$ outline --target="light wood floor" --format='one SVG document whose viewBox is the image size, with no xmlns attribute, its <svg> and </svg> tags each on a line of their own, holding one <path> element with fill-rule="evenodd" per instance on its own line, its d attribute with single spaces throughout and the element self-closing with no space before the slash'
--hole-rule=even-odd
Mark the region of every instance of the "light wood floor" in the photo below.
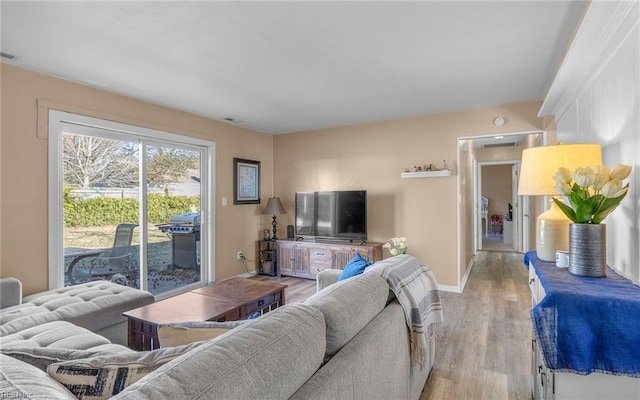
<svg viewBox="0 0 640 400">
<path fill-rule="evenodd" d="M 462 294 L 440 292 L 445 322 L 442 336 L 437 339 L 435 363 L 419 400 L 474 399 L 503 400 L 530 399 L 531 327 L 529 313 L 531 298 L 527 280 L 527 272 L 522 261 L 522 254 L 511 252 L 483 251 L 476 256 L 475 264 Z M 286 303 L 300 302 L 315 293 L 315 281 L 290 277 L 273 278 L 265 276 L 258 276 L 254 279 L 276 281 L 289 285 L 285 290 Z"/>
<path fill-rule="evenodd" d="M 443 334 L 436 342 L 436 354 L 434 366 L 420 400 L 469 399 L 530 399 L 531 327 L 529 313 L 531 298 L 527 280 L 527 272 L 520 253 L 487 251 L 479 252 L 463 293 L 440 292 L 445 321 Z"/>
</svg>

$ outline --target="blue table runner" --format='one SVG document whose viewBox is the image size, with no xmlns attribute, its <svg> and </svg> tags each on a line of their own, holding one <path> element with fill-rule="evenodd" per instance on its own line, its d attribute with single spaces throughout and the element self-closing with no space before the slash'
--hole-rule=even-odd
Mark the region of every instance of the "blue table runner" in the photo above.
<svg viewBox="0 0 640 400">
<path fill-rule="evenodd" d="M 607 277 L 600 278 L 577 276 L 569 273 L 567 268 L 557 268 L 554 262 L 539 261 L 534 252 L 528 252 L 524 259 L 526 266 L 530 260 L 546 293 L 545 297 L 531 310 L 531 314 L 538 342 L 547 366 L 554 371 L 574 373 L 584 375 L 596 372 L 634 377 L 640 377 L 640 288 L 607 266 Z"/>
</svg>

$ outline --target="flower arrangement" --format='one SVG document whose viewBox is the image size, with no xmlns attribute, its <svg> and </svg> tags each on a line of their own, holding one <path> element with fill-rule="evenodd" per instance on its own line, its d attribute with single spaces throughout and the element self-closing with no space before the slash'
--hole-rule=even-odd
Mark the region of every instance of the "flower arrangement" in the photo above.
<svg viewBox="0 0 640 400">
<path fill-rule="evenodd" d="M 394 237 L 389 240 L 390 241 L 385 243 L 382 247 L 388 249 L 391 255 L 405 254 L 407 249 L 407 241 L 406 237 Z"/>
<path fill-rule="evenodd" d="M 612 170 L 606 164 L 594 168 L 588 167 L 582 167 L 575 169 L 572 174 L 568 169 L 560 167 L 554 176 L 556 192 L 567 197 L 570 204 L 568 205 L 557 199 L 553 200 L 568 218 L 575 223 L 588 224 L 600 224 L 621 202 L 627 194 L 629 187 L 629 182 L 623 187 L 623 181 L 631 175 L 632 167 L 624 164 L 620 164 Z"/>
</svg>

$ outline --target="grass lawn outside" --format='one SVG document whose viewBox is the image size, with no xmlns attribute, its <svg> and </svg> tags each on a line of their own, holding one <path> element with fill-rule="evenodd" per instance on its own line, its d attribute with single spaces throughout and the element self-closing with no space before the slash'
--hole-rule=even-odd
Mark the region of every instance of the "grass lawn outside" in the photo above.
<svg viewBox="0 0 640 400">
<path fill-rule="evenodd" d="M 148 290 L 155 295 L 188 284 L 199 281 L 200 277 L 199 269 L 187 268 L 172 268 L 172 242 L 170 236 L 160 231 L 157 226 L 149 223 L 148 228 L 147 262 L 148 266 Z M 95 227 L 65 228 L 64 239 L 64 249 L 94 249 L 107 250 L 112 249 L 116 226 L 101 226 Z M 139 260 L 140 240 L 139 228 L 135 228 L 132 243 L 133 258 Z M 66 272 L 74 257 L 65 257 L 65 286 L 70 284 Z M 130 286 L 138 287 L 139 273 L 135 270 L 131 275 L 131 281 Z M 79 261 L 78 265 L 90 266 L 92 258 L 87 258 Z M 198 243 L 198 255 L 199 253 L 199 241 Z"/>
</svg>

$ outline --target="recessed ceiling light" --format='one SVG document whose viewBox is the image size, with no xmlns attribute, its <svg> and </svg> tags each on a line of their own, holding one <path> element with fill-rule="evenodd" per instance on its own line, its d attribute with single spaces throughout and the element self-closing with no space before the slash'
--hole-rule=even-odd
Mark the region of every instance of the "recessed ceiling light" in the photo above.
<svg viewBox="0 0 640 400">
<path fill-rule="evenodd" d="M 493 121 L 494 125 L 497 126 L 501 126 L 505 124 L 505 119 L 502 117 L 496 117 Z"/>
</svg>

